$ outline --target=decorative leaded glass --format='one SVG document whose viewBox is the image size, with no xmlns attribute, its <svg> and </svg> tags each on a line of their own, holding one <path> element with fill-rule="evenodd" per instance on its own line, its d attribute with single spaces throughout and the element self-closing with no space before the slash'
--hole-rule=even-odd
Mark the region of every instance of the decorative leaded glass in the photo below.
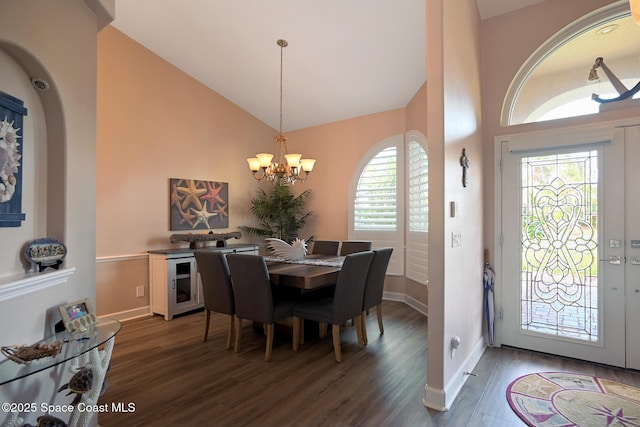
<svg viewBox="0 0 640 427">
<path fill-rule="evenodd" d="M 598 162 L 597 150 L 583 152 L 522 158 L 521 241 L 522 245 L 521 296 L 521 330 L 594 342 L 598 340 L 598 273 L 597 269 L 598 183 Z"/>
</svg>

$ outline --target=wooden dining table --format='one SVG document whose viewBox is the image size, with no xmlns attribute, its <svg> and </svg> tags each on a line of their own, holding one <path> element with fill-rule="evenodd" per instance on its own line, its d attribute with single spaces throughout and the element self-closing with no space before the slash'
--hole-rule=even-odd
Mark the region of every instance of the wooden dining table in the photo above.
<svg viewBox="0 0 640 427">
<path fill-rule="evenodd" d="M 272 284 L 277 285 L 294 287 L 306 290 L 311 290 L 335 284 L 345 257 L 320 255 L 308 255 L 303 260 L 297 261 L 288 261 L 274 257 L 265 257 Z"/>
</svg>

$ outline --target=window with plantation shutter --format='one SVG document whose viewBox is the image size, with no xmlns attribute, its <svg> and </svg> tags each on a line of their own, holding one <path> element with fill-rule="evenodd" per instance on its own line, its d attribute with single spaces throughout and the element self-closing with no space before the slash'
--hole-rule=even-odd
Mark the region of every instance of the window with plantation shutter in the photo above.
<svg viewBox="0 0 640 427">
<path fill-rule="evenodd" d="M 428 163 L 426 149 L 426 138 L 420 132 L 412 131 L 404 135 L 397 135 L 384 140 L 369 150 L 362 158 L 351 179 L 349 194 L 349 240 L 371 240 L 374 248 L 390 247 L 394 249 L 387 271 L 388 275 L 405 275 L 409 278 L 423 284 L 427 284 L 428 202 Z"/>
<path fill-rule="evenodd" d="M 381 151 L 372 159 L 368 163 L 360 175 L 357 186 L 354 207 L 355 212 L 354 219 L 354 230 L 397 230 L 397 147 L 393 146 Z"/>
<path fill-rule="evenodd" d="M 421 143 L 425 139 L 421 134 L 407 133 L 407 217 L 405 273 L 407 277 L 418 282 L 426 284 L 428 279 L 428 161 L 427 154 Z"/>
</svg>

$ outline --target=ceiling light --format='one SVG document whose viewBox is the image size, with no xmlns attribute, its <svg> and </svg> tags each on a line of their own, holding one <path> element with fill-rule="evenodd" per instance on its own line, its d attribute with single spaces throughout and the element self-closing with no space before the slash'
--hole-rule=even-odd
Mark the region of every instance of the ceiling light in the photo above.
<svg viewBox="0 0 640 427">
<path fill-rule="evenodd" d="M 611 24 L 600 28 L 595 32 L 600 35 L 604 35 L 608 34 L 612 32 L 618 28 L 618 25 L 616 24 Z"/>
<path fill-rule="evenodd" d="M 275 142 L 275 154 L 265 153 L 256 154 L 256 157 L 251 158 L 247 158 L 248 165 L 253 174 L 254 178 L 258 180 L 266 179 L 270 181 L 282 180 L 286 183 L 294 183 L 297 181 L 305 181 L 308 175 L 312 172 L 316 159 L 301 159 L 302 154 L 288 154 L 286 145 L 287 137 L 283 135 L 282 128 L 283 109 L 282 107 L 283 89 L 283 50 L 288 44 L 287 40 L 279 39 L 276 44 L 281 47 L 280 64 L 280 117 L 279 134 L 274 138 Z M 262 169 L 262 174 L 258 173 Z"/>
</svg>

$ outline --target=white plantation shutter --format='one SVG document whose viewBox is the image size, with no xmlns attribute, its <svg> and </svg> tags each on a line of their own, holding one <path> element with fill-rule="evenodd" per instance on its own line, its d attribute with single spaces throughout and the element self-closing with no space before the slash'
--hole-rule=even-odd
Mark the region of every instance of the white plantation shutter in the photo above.
<svg viewBox="0 0 640 427">
<path fill-rule="evenodd" d="M 427 284 L 428 191 L 428 163 L 426 149 L 426 139 L 420 132 L 410 132 L 405 135 L 397 135 L 381 142 L 366 153 L 352 176 L 349 195 L 349 238 L 355 240 L 369 240 L 373 242 L 373 248 L 394 247 L 387 273 L 393 275 L 404 275 L 413 280 Z"/>
<path fill-rule="evenodd" d="M 380 151 L 374 158 L 370 160 L 360 175 L 357 186 L 354 207 L 354 230 L 397 230 L 397 147 L 393 146 Z"/>
<path fill-rule="evenodd" d="M 404 197 L 404 178 L 402 174 L 404 162 L 403 135 L 396 135 L 381 142 L 369 150 L 362 158 L 351 179 L 349 197 L 349 239 L 356 240 L 372 240 L 373 248 L 390 247 L 394 249 L 387 271 L 390 275 L 404 275 L 404 215 L 403 211 Z"/>
<path fill-rule="evenodd" d="M 428 279 L 428 160 L 426 151 L 418 141 L 420 139 L 418 135 L 408 134 L 407 143 L 407 219 L 405 272 L 407 277 L 418 282 L 426 284 Z"/>
</svg>

